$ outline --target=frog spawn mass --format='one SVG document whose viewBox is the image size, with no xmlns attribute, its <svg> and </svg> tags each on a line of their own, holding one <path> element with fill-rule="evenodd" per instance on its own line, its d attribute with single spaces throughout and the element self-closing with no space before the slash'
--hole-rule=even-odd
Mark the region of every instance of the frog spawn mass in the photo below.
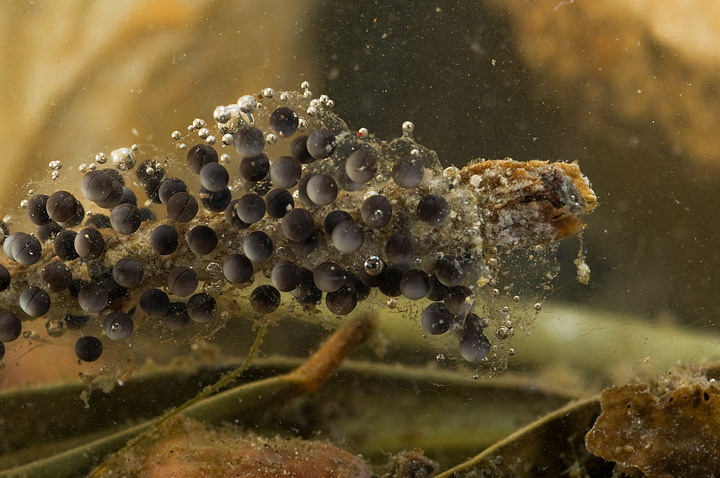
<svg viewBox="0 0 720 478">
<path fill-rule="evenodd" d="M 114 168 L 90 165 L 70 188 L 35 195 L 24 205 L 30 233 L 13 230 L 24 222 L 19 214 L 3 225 L 5 255 L 0 261 L 0 341 L 14 342 L 27 318 L 46 318 L 48 334 L 77 333 L 76 354 L 83 361 L 96 361 L 107 347 L 145 333 L 173 341 L 180 330 L 186 339 L 210 336 L 228 320 L 228 314 L 258 316 L 292 311 L 323 323 L 337 323 L 354 311 L 405 307 L 404 315 L 430 336 L 453 337 L 454 349 L 469 363 L 482 363 L 512 350 L 503 343 L 513 334 L 507 311 L 495 315 L 487 285 L 496 282 L 496 257 L 501 251 L 549 244 L 582 230 L 581 216 L 595 208 L 595 196 L 576 164 L 478 160 L 461 169 L 442 169 L 435 153 L 412 141 L 413 124 L 403 123 L 403 135 L 388 143 L 375 139 L 363 128 L 354 133 L 331 111 L 332 101 L 324 96 L 313 100 L 310 91 L 276 93 L 268 89 L 257 95 L 242 96 L 238 103 L 214 109 L 215 127 L 197 118 L 184 134 L 173 132 L 174 154 L 150 154 L 136 162 L 137 146 L 112 153 Z M 97 163 L 104 164 L 108 157 L 99 153 Z"/>
</svg>

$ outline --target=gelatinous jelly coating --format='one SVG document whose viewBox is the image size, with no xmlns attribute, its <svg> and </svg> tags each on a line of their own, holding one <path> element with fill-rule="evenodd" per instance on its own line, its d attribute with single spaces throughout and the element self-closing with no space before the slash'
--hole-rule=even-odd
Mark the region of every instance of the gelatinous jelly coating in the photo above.
<svg viewBox="0 0 720 478">
<path fill-rule="evenodd" d="M 287 92 L 271 96 L 251 95 L 218 111 L 222 122 L 211 126 L 199 118 L 185 134 L 173 134 L 174 151 L 117 149 L 127 158 L 130 150 L 140 164 L 125 161 L 78 175 L 59 190 L 36 188 L 27 198 L 38 197 L 31 216 L 19 209 L 3 227 L 4 253 L 0 260 L 0 309 L 25 318 L 25 313 L 66 324 L 70 333 L 109 338 L 98 344 L 126 355 L 123 345 L 149 338 L 187 343 L 232 325 L 237 316 L 281 324 L 289 314 L 327 325 L 341 323 L 344 314 L 392 312 L 393 320 L 406 320 L 438 344 L 474 363 L 490 361 L 493 371 L 501 368 L 520 306 L 501 307 L 507 284 L 494 284 L 504 278 L 504 254 L 529 246 L 542 246 L 581 231 L 583 215 L 595 208 L 595 197 L 576 164 L 479 160 L 464 167 L 443 169 L 435 154 L 412 140 L 412 128 L 405 128 L 403 136 L 387 142 L 353 131 L 331 112 L 329 102 L 306 97 L 304 93 Z M 92 345 L 91 339 L 77 355 L 83 360 L 95 360 Z M 488 310 L 482 326 L 471 327 L 479 310 Z M 46 329 L 54 339 L 58 327 Z"/>
</svg>

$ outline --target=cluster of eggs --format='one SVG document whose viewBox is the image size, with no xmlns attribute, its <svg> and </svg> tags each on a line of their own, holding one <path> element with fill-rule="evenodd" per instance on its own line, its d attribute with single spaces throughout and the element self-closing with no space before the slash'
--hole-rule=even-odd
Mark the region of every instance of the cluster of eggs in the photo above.
<svg viewBox="0 0 720 478">
<path fill-rule="evenodd" d="M 81 361 L 97 361 L 108 342 L 130 340 L 142 324 L 153 323 L 171 331 L 184 329 L 194 322 L 204 324 L 218 319 L 218 296 L 236 288 L 256 315 L 273 314 L 286 300 L 336 316 L 349 315 L 365 302 L 368 308 L 403 296 L 410 301 L 430 300 L 418 319 L 427 335 L 456 334 L 460 355 L 471 363 L 484 362 L 493 347 L 484 332 L 489 320 L 474 313 L 479 283 L 494 275 L 483 248 L 482 217 L 470 186 L 441 168 L 434 153 L 412 141 L 413 124 L 403 123 L 403 136 L 389 143 L 376 140 L 363 128 L 353 133 L 329 110 L 333 102 L 324 96 L 313 100 L 309 91 L 275 93 L 267 88 L 257 95 L 242 97 L 237 104 L 215 108 L 216 130 L 198 118 L 188 128 L 188 134 L 172 133 L 176 149 L 185 160 L 150 158 L 135 164 L 136 151 L 128 147 L 113 155 L 115 168 L 87 167 L 79 182 L 80 196 L 64 190 L 32 196 L 25 205 L 28 219 L 37 228 L 33 234 L 3 228 L 3 247 L 7 260 L 0 261 L 0 358 L 5 344 L 20 337 L 26 318 L 48 317 L 48 333 L 78 330 L 75 352 Z M 217 135 L 232 154 L 218 154 Z M 196 135 L 202 140 L 188 148 L 185 141 Z M 85 332 L 88 324 L 100 325 L 94 334 Z"/>
</svg>

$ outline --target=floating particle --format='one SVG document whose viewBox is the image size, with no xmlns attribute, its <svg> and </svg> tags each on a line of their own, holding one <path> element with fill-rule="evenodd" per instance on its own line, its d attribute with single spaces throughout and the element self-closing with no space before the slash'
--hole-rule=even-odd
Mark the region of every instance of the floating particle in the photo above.
<svg viewBox="0 0 720 478">
<path fill-rule="evenodd" d="M 409 189 L 418 186 L 422 180 L 424 175 L 424 168 L 419 159 L 413 156 L 407 156 L 396 161 L 393 166 L 391 173 L 391 177 L 398 186 Z"/>
<path fill-rule="evenodd" d="M 446 200 L 443 197 L 435 195 L 429 195 L 422 198 L 419 202 L 417 208 L 417 215 L 420 220 L 428 224 L 437 225 L 443 222 L 449 215 L 450 211 L 450 207 Z"/>
<path fill-rule="evenodd" d="M 294 208 L 295 204 L 291 193 L 285 189 L 276 188 L 269 191 L 265 196 L 264 200 L 267 214 L 273 218 L 283 218 L 288 212 Z"/>
<path fill-rule="evenodd" d="M 253 157 L 245 157 L 240 160 L 239 165 L 239 171 L 241 176 L 247 181 L 256 182 L 263 180 L 268 174 L 270 170 L 270 162 L 268 158 L 265 154 L 261 153 Z"/>
<path fill-rule="evenodd" d="M 336 139 L 334 134 L 325 128 L 322 128 L 315 131 L 307 138 L 306 145 L 307 150 L 314 159 L 323 159 L 332 155 L 336 147 Z"/>
<path fill-rule="evenodd" d="M 48 292 L 53 293 L 60 292 L 68 288 L 72 280 L 72 274 L 68 266 L 60 262 L 52 262 L 43 267 L 40 275 L 42 287 Z"/>
<path fill-rule="evenodd" d="M 357 183 L 366 183 L 374 178 L 377 172 L 377 161 L 374 156 L 362 150 L 359 150 L 352 153 L 346 160 L 346 173 L 351 180 Z"/>
<path fill-rule="evenodd" d="M 291 156 L 282 156 L 272 162 L 270 169 L 270 178 L 274 185 L 279 188 L 288 189 L 297 185 L 302 173 L 302 167 L 299 161 L 295 158 Z"/>
<path fill-rule="evenodd" d="M 124 257 L 117 261 L 113 267 L 112 272 L 113 279 L 121 286 L 127 288 L 132 288 L 137 286 L 142 282 L 144 275 L 144 266 L 137 260 L 130 257 Z"/>
<path fill-rule="evenodd" d="M 0 342 L 11 342 L 17 339 L 22 334 L 22 323 L 18 317 L 12 312 L 2 312 L 0 315 Z"/>
<path fill-rule="evenodd" d="M 75 350 L 77 357 L 81 360 L 87 362 L 93 362 L 100 358 L 104 349 L 101 341 L 97 337 L 91 336 L 85 336 L 78 339 L 76 343 Z"/>
<path fill-rule="evenodd" d="M 272 286 L 268 285 L 263 285 L 254 289 L 249 298 L 251 307 L 257 312 L 263 314 L 269 314 L 275 311 L 279 306 L 281 298 L 280 296 L 280 292 Z"/>
<path fill-rule="evenodd" d="M 298 130 L 299 120 L 297 113 L 293 110 L 287 107 L 279 107 L 270 115 L 269 122 L 270 128 L 278 135 L 282 137 L 290 137 Z"/>
<path fill-rule="evenodd" d="M 189 247 L 192 252 L 199 255 L 207 255 L 214 251 L 218 243 L 218 238 L 216 232 L 208 226 L 203 225 L 199 225 L 190 230 L 188 234 L 187 241 Z"/>
<path fill-rule="evenodd" d="M 264 217 L 266 210 L 266 204 L 264 199 L 258 195 L 253 193 L 249 193 L 241 197 L 236 203 L 235 208 L 237 217 L 245 223 L 250 224 L 256 223 Z"/>
<path fill-rule="evenodd" d="M 112 340 L 116 341 L 124 339 L 130 336 L 134 329 L 134 323 L 132 318 L 127 313 L 120 311 L 113 311 L 105 317 L 103 324 L 103 329 L 107 337 Z"/>
<path fill-rule="evenodd" d="M 167 225 L 159 225 L 154 228 L 150 237 L 150 245 L 155 252 L 160 255 L 169 255 L 176 251 L 179 244 L 179 237 L 177 231 L 173 226 Z"/>
<path fill-rule="evenodd" d="M 433 335 L 439 335 L 448 331 L 452 325 L 453 321 L 453 316 L 447 309 L 444 304 L 435 302 L 429 305 L 423 312 L 421 316 L 421 325 L 426 332 Z"/>
<path fill-rule="evenodd" d="M 142 221 L 140 210 L 135 205 L 128 203 L 124 203 L 117 206 L 111 211 L 110 220 L 113 229 L 121 234 L 128 235 L 134 233 L 139 228 Z"/>
<path fill-rule="evenodd" d="M 243 243 L 243 252 L 247 258 L 254 262 L 263 262 L 270 258 L 274 249 L 274 245 L 272 239 L 264 231 L 253 231 L 244 238 Z"/>
<path fill-rule="evenodd" d="M 363 221 L 369 227 L 375 229 L 380 229 L 386 226 L 390 221 L 392 214 L 392 206 L 386 197 L 382 195 L 373 195 L 366 199 L 363 203 L 360 209 Z"/>
<path fill-rule="evenodd" d="M 236 151 L 244 158 L 254 158 L 261 154 L 265 144 L 263 133 L 257 128 L 250 126 L 244 126 L 237 131 L 234 136 L 234 146 Z"/>
<path fill-rule="evenodd" d="M 87 227 L 80 230 L 75 237 L 74 243 L 74 247 L 79 257 L 85 260 L 89 260 L 96 259 L 102 256 L 105 250 L 105 242 L 101 233 L 96 229 Z"/>
<path fill-rule="evenodd" d="M 160 289 L 153 288 L 144 291 L 139 300 L 140 309 L 148 316 L 154 318 L 161 318 L 167 314 L 170 306 L 170 300 L 168 295 Z"/>
<path fill-rule="evenodd" d="M 19 305 L 24 312 L 31 317 L 35 318 L 45 315 L 50 309 L 51 302 L 49 294 L 44 290 L 36 286 L 29 286 L 22 291 L 19 296 Z"/>
<path fill-rule="evenodd" d="M 208 323 L 214 319 L 217 311 L 217 302 L 212 296 L 206 293 L 200 293 L 192 296 L 187 303 L 187 313 L 192 320 L 199 323 Z"/>
<path fill-rule="evenodd" d="M 167 280 L 167 288 L 170 293 L 182 297 L 190 296 L 197 288 L 198 284 L 198 279 L 196 273 L 191 268 L 183 266 L 177 266 L 168 273 Z"/>
<path fill-rule="evenodd" d="M 195 145 L 187 151 L 187 164 L 189 169 L 195 174 L 199 174 L 204 166 L 210 163 L 218 163 L 218 154 L 214 147 L 207 144 L 200 143 Z"/>
<path fill-rule="evenodd" d="M 225 277 L 230 283 L 237 284 L 241 284 L 249 282 L 252 279 L 254 272 L 253 266 L 251 260 L 245 256 L 240 254 L 232 254 L 225 259 L 223 266 L 223 273 Z"/>
</svg>

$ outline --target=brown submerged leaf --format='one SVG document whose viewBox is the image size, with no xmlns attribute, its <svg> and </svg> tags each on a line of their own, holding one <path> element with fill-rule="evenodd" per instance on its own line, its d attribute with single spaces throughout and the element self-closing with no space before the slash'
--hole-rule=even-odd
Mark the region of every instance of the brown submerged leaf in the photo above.
<svg viewBox="0 0 720 478">
<path fill-rule="evenodd" d="M 695 380 L 659 395 L 654 394 L 647 383 L 621 385 L 606 389 L 601 396 L 602 412 L 594 426 L 586 436 L 585 442 L 589 451 L 605 459 L 616 462 L 629 470 L 638 469 L 651 478 L 714 476 L 720 468 L 720 392 L 717 385 L 706 380 Z"/>
</svg>

